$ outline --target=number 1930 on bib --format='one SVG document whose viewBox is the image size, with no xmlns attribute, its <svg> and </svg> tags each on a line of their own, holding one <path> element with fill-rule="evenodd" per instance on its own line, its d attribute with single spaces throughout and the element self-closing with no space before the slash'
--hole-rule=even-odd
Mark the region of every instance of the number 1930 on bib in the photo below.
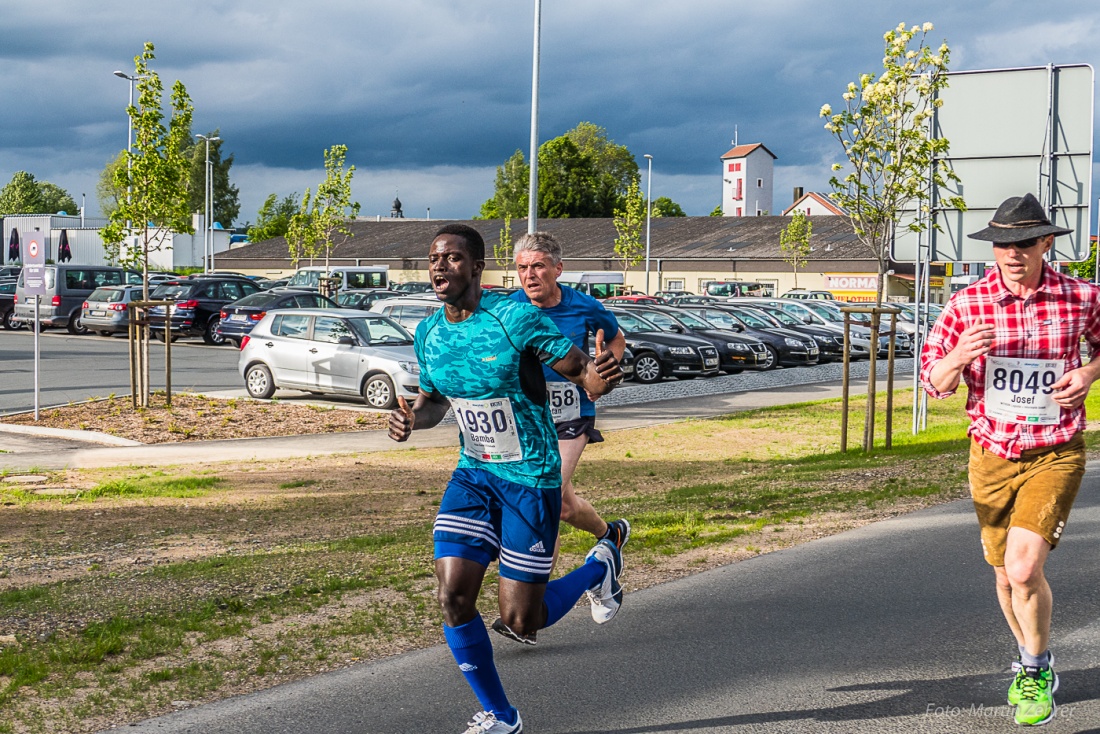
<svg viewBox="0 0 1100 734">
<path fill-rule="evenodd" d="M 511 402 L 508 398 L 473 400 L 450 398 L 456 418 L 462 432 L 464 452 L 472 458 L 491 463 L 513 462 L 522 460 L 523 456 Z"/>
<path fill-rule="evenodd" d="M 1051 399 L 1052 387 L 1063 375 L 1065 370 L 1064 360 L 1036 360 L 988 356 L 985 368 L 985 413 L 989 417 L 1008 422 L 1044 425 L 1059 424 L 1062 409 Z"/>
</svg>

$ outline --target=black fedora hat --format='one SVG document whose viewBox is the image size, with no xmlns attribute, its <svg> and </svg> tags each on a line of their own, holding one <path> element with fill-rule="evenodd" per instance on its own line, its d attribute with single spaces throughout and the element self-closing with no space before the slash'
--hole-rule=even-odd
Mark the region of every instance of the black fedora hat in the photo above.
<svg viewBox="0 0 1100 734">
<path fill-rule="evenodd" d="M 1009 243 L 1020 242 L 1047 235 L 1063 235 L 1071 233 L 1073 230 L 1056 226 L 1051 223 L 1039 201 L 1032 194 L 1028 193 L 1021 197 L 1010 197 L 1001 204 L 986 228 L 978 232 L 968 235 L 969 238 L 997 243 Z"/>
</svg>

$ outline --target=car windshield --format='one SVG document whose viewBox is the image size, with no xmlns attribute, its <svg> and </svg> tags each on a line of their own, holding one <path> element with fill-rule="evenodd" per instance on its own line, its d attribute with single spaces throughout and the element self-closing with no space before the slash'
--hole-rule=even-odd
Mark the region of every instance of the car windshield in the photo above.
<svg viewBox="0 0 1100 734">
<path fill-rule="evenodd" d="M 642 314 L 645 319 L 655 324 L 663 330 L 668 331 L 673 331 L 679 324 L 676 319 L 669 315 L 661 312 L 653 311 L 643 311 Z"/>
<path fill-rule="evenodd" d="M 780 309 L 774 308 L 761 308 L 760 310 L 783 325 L 802 325 L 802 322 Z"/>
<path fill-rule="evenodd" d="M 728 312 L 716 309 L 703 311 L 705 317 L 708 322 L 723 329 L 734 329 L 741 328 L 744 326 L 738 319 Z"/>
<path fill-rule="evenodd" d="M 688 312 L 684 312 L 678 316 L 679 320 L 688 327 L 694 329 L 713 329 L 714 325 L 705 320 L 699 316 Z"/>
<path fill-rule="evenodd" d="M 122 289 L 108 288 L 98 288 L 86 298 L 90 302 L 121 302 L 124 298 L 124 292 Z"/>
<path fill-rule="evenodd" d="M 233 306 L 252 307 L 263 307 L 280 297 L 281 293 L 273 293 L 264 291 L 251 294 L 240 299 L 232 304 Z"/>
<path fill-rule="evenodd" d="M 288 285 L 294 286 L 318 287 L 321 271 L 309 271 L 303 270 L 295 273 L 288 281 Z"/>
<path fill-rule="evenodd" d="M 754 328 L 762 328 L 760 329 L 774 328 L 775 324 L 767 320 L 766 316 L 754 311 L 746 309 L 739 309 L 733 312 L 746 324 Z"/>
<path fill-rule="evenodd" d="M 192 286 L 189 284 L 180 283 L 178 284 L 167 284 L 159 286 L 155 289 L 151 295 L 152 300 L 167 300 L 178 299 L 186 296 L 190 293 Z"/>
<path fill-rule="evenodd" d="M 376 317 L 358 317 L 345 319 L 348 323 L 364 342 L 372 346 L 383 345 L 408 345 L 413 343 L 413 337 L 401 325 L 388 318 L 380 316 Z"/>
<path fill-rule="evenodd" d="M 639 316 L 622 311 L 618 311 L 614 314 L 620 325 L 625 331 L 638 333 L 655 332 L 662 331 L 656 325 L 645 319 Z"/>
<path fill-rule="evenodd" d="M 835 310 L 823 304 L 817 303 L 805 303 L 805 307 L 830 322 L 843 322 L 843 315 L 839 310 Z"/>
</svg>

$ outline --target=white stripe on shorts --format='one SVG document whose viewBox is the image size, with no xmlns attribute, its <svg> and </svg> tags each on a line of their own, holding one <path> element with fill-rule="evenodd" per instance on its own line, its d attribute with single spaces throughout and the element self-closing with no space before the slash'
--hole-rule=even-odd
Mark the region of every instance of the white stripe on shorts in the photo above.
<svg viewBox="0 0 1100 734">
<path fill-rule="evenodd" d="M 500 548 L 500 563 L 514 569 L 539 575 L 547 575 L 551 572 L 553 565 L 553 559 L 532 559 L 532 557 L 523 554 L 519 554 L 504 548 Z"/>
<path fill-rule="evenodd" d="M 470 525 L 437 518 L 432 531 L 445 532 L 464 535 L 481 539 L 486 541 L 495 548 L 501 547 L 495 534 L 490 531 L 485 531 L 475 526 Z"/>
</svg>

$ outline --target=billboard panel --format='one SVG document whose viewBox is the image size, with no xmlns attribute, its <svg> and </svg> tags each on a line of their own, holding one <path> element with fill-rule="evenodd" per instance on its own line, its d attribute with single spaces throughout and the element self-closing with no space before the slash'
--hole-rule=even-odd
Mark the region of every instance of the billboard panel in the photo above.
<svg viewBox="0 0 1100 734">
<path fill-rule="evenodd" d="M 933 214 L 942 231 L 928 230 L 921 237 L 925 248 L 922 260 L 975 262 L 993 259 L 988 243 L 967 239 L 966 234 L 984 228 L 1003 199 L 1032 192 L 1050 209 L 1052 222 L 1075 230 L 1072 235 L 1056 238 L 1052 259 L 1062 261 L 1085 260 L 1089 251 L 1089 206 L 1091 198 L 1094 77 L 1092 68 L 1086 64 L 1029 68 L 951 73 L 949 87 L 940 93 L 945 104 L 937 111 L 933 133 L 950 141 L 949 164 L 962 181 L 936 193 L 937 201 L 953 195 L 963 196 L 969 210 L 965 213 L 934 207 Z M 900 225 L 891 254 L 895 261 L 917 261 L 918 236 Z"/>
</svg>

